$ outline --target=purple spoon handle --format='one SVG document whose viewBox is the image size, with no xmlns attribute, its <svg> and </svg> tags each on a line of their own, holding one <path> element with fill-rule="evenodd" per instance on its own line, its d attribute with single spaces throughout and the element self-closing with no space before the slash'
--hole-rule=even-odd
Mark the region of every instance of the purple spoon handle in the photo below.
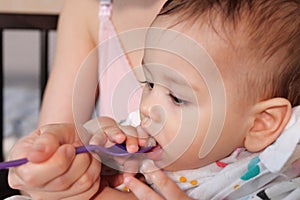
<svg viewBox="0 0 300 200">
<path fill-rule="evenodd" d="M 98 152 L 103 153 L 107 155 L 118 157 L 129 156 L 144 153 L 149 152 L 152 148 L 153 150 L 153 146 L 146 147 L 138 150 L 138 151 L 134 153 L 130 153 L 126 151 L 126 147 L 122 144 L 116 144 L 108 148 L 96 145 L 89 145 L 76 147 L 76 154 L 88 152 Z"/>
<path fill-rule="evenodd" d="M 79 154 L 89 152 L 99 152 L 112 156 L 120 157 L 125 156 L 129 156 L 138 154 L 143 153 L 145 153 L 149 151 L 154 147 L 152 146 L 143 148 L 138 151 L 134 153 L 130 153 L 126 151 L 126 147 L 125 147 L 121 144 L 116 144 L 111 147 L 107 148 L 102 147 L 97 145 L 90 145 L 80 146 L 75 148 L 76 154 Z M 12 167 L 16 167 L 27 163 L 29 159 L 25 158 L 20 158 L 22 159 L 12 160 L 13 161 L 0 162 L 0 170 L 2 169 L 6 169 Z"/>
<path fill-rule="evenodd" d="M 28 159 L 27 158 L 24 158 L 15 160 L 3 162 L 0 163 L 0 170 L 3 169 L 9 168 L 12 167 L 16 167 L 24 164 L 28 162 Z"/>
</svg>

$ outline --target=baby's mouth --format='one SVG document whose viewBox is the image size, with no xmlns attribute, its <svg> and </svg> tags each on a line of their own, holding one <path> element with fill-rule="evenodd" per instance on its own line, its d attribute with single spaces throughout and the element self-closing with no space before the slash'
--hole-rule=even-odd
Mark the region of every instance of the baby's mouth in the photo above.
<svg viewBox="0 0 300 200">
<path fill-rule="evenodd" d="M 148 118 L 144 118 L 142 121 L 140 126 L 142 131 L 148 135 L 149 136 L 150 136 L 149 138 L 146 146 L 149 147 L 149 146 L 153 146 L 153 147 L 150 151 L 146 153 L 147 158 L 155 161 L 161 159 L 163 154 L 163 149 L 162 147 L 156 139 L 155 139 L 152 128 L 150 127 L 152 123 L 152 120 Z"/>
<path fill-rule="evenodd" d="M 146 153 L 147 157 L 152 160 L 160 160 L 162 157 L 163 150 L 160 144 L 152 137 L 150 137 L 148 141 L 148 145 L 146 146 L 153 146 L 153 149 L 150 151 Z"/>
</svg>

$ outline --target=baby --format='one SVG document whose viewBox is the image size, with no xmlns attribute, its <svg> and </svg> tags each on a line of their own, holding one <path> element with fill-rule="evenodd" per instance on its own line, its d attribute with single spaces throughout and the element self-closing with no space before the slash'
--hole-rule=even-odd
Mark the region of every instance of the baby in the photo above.
<svg viewBox="0 0 300 200">
<path fill-rule="evenodd" d="M 157 167 L 162 169 L 177 185 L 169 181 L 158 184 L 159 180 L 148 168 L 142 167 L 141 172 L 145 174 L 147 181 L 156 191 L 151 190 L 133 177 L 125 178 L 124 184 L 139 198 L 148 198 L 183 199 L 184 194 L 196 199 L 280 199 L 287 197 L 291 199 L 300 199 L 299 181 L 300 169 L 299 136 L 299 131 L 300 79 L 300 2 L 291 0 L 243 0 L 239 1 L 227 0 L 219 1 L 215 0 L 168 0 L 147 34 L 143 65 L 145 80 L 140 80 L 145 83 L 139 113 L 133 113 L 127 121 L 128 125 L 138 125 L 135 129 L 128 127 L 121 127 L 128 136 L 124 137 L 115 124 L 111 128 L 106 127 L 109 138 L 114 142 L 122 143 L 126 138 L 127 149 L 131 152 L 137 151 L 138 145 L 144 146 L 149 138 L 155 139 L 157 146 L 146 155 Z M 104 136 L 95 135 L 91 142 L 95 143 Z"/>
<path fill-rule="evenodd" d="M 291 117 L 292 108 L 300 104 L 300 3 L 295 1 L 266 0 L 246 1 L 189 1 L 169 0 L 153 23 L 146 37 L 146 48 L 143 60 L 143 69 L 146 80 L 140 107 L 141 124 L 133 134 L 139 138 L 150 137 L 156 139 L 157 145 L 152 152 L 148 153 L 148 157 L 185 191 L 190 197 L 198 199 L 233 199 L 246 198 L 281 199 L 288 196 L 300 198 L 299 179 L 293 179 L 300 174 L 299 133 L 294 131 L 299 127 L 299 108 L 294 108 L 294 114 L 289 125 L 287 125 Z M 291 184 L 279 190 L 271 186 L 276 183 L 281 183 L 289 180 Z M 138 124 L 135 113 L 129 119 L 130 124 Z"/>
</svg>

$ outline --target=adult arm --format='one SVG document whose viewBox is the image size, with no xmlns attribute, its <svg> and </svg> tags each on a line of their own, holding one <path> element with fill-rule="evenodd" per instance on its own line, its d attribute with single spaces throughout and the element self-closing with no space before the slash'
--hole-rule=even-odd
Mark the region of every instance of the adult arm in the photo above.
<svg viewBox="0 0 300 200">
<path fill-rule="evenodd" d="M 48 81 L 44 96 L 40 114 L 39 125 L 42 125 L 52 123 L 74 123 L 73 101 L 74 99 L 73 93 L 75 84 L 78 79 L 78 75 L 80 72 L 82 78 L 80 91 L 77 86 L 77 95 L 80 95 L 80 99 L 75 97 L 76 103 L 77 113 L 80 113 L 76 121 L 81 123 L 87 121 L 90 117 L 95 101 L 95 88 L 97 85 L 97 66 L 95 57 L 89 59 L 90 64 L 88 70 L 82 70 L 81 67 L 83 63 L 90 53 L 96 46 L 98 38 L 97 38 L 99 23 L 97 15 L 98 11 L 98 1 L 94 0 L 65 0 L 65 3 L 59 18 L 56 49 L 53 67 Z"/>
</svg>

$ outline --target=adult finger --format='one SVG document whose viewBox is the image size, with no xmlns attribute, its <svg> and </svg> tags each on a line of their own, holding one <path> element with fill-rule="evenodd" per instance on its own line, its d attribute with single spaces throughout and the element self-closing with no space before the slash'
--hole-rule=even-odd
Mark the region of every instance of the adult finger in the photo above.
<svg viewBox="0 0 300 200">
<path fill-rule="evenodd" d="M 90 176 L 94 179 L 99 175 L 100 167 L 96 162 L 94 162 L 95 159 L 90 155 L 86 153 L 87 154 L 80 154 L 75 157 L 71 165 L 66 172 L 65 172 L 59 176 L 48 182 L 43 188 L 47 188 L 47 191 L 54 191 L 65 190 L 67 189 L 81 178 L 90 174 Z"/>
<path fill-rule="evenodd" d="M 28 151 L 27 158 L 31 163 L 40 163 L 50 158 L 57 150 L 60 145 L 60 143 L 59 139 L 54 136 L 56 135 L 50 134 L 43 134 L 45 135 L 40 135 L 34 142 L 30 150 Z"/>
<path fill-rule="evenodd" d="M 37 129 L 28 135 L 20 139 L 12 148 L 9 153 L 8 160 L 13 160 L 23 158 L 28 158 L 30 161 L 38 163 L 38 162 L 42 162 L 48 159 L 57 150 L 58 146 L 58 142 L 55 141 L 50 137 L 48 141 L 46 137 L 41 140 L 41 133 L 39 129 Z M 47 143 L 51 142 L 50 145 Z M 28 156 L 29 153 L 29 158 Z"/>
<path fill-rule="evenodd" d="M 128 152 L 133 153 L 139 150 L 138 134 L 136 128 L 131 126 L 119 126 L 126 135 L 126 148 Z"/>
<path fill-rule="evenodd" d="M 139 126 L 136 128 L 137 130 L 139 142 L 139 145 L 143 147 L 146 146 L 147 146 L 149 137 L 149 134 L 140 127 L 142 126 Z"/>
<path fill-rule="evenodd" d="M 133 159 L 135 158 L 130 159 L 130 158 L 124 163 L 123 167 L 124 165 L 123 169 L 124 173 L 129 174 L 136 175 L 134 174 L 138 173 L 141 161 L 139 158 Z"/>
<path fill-rule="evenodd" d="M 81 193 L 73 193 L 75 192 L 71 189 L 68 189 L 63 191 L 57 192 L 49 192 L 45 191 L 37 190 L 28 191 L 28 192 L 32 198 L 33 199 L 58 199 L 65 200 L 84 199 L 92 199 L 92 198 L 97 192 L 99 188 L 100 180 L 99 176 L 96 182 L 87 190 Z"/>
<path fill-rule="evenodd" d="M 42 132 L 41 129 L 36 130 L 29 135 L 22 138 L 16 143 L 10 152 L 9 157 L 10 160 L 16 159 L 23 158 L 27 157 L 29 161 L 26 165 L 24 165 L 10 169 L 8 179 L 11 187 L 18 189 L 27 185 L 29 189 L 31 185 L 40 186 L 44 184 L 47 179 L 45 179 L 41 182 L 36 182 L 36 177 L 40 177 L 48 172 L 46 171 L 52 167 L 46 164 L 45 164 L 48 158 L 55 154 L 59 162 L 51 166 L 56 169 L 57 164 L 65 166 L 66 165 L 61 163 L 70 163 L 73 158 L 75 154 L 74 148 L 69 146 L 65 146 L 58 150 L 59 139 L 54 137 L 54 135 L 45 135 L 41 137 Z M 50 126 L 46 126 L 51 129 L 56 126 Z M 41 165 L 36 165 L 37 162 Z M 44 145 L 46 147 L 41 147 Z"/>
<path fill-rule="evenodd" d="M 41 163 L 28 163 L 24 165 L 18 167 L 14 169 L 14 173 L 10 177 L 10 183 L 12 187 L 19 187 L 20 184 L 25 183 L 26 188 L 35 187 L 41 187 L 48 182 L 54 178 L 64 173 L 68 169 L 71 164 L 73 159 L 75 156 L 75 150 L 73 146 L 67 144 L 58 148 L 55 154 L 50 158 L 46 161 Z M 19 177 L 20 178 L 16 178 L 16 176 Z"/>
<path fill-rule="evenodd" d="M 127 138 L 119 127 L 119 125 L 112 119 L 108 117 L 100 117 L 91 120 L 84 124 L 84 128 L 90 133 L 94 135 L 90 141 L 90 144 L 101 145 L 99 146 L 110 145 L 105 143 L 108 141 L 106 139 L 106 137 L 110 139 L 108 140 L 113 143 L 122 143 Z"/>
<path fill-rule="evenodd" d="M 138 199 L 149 200 L 155 199 L 156 200 L 163 200 L 164 198 L 157 193 L 151 188 L 137 179 L 132 176 L 126 176 L 124 180 L 124 184 L 131 190 Z"/>
<path fill-rule="evenodd" d="M 176 200 L 176 199 L 180 200 L 185 199 L 190 199 L 177 185 L 174 181 L 169 178 L 163 171 L 159 169 L 154 165 L 153 161 L 147 160 L 145 160 L 142 165 L 141 170 L 141 171 L 144 175 L 148 177 L 149 181 L 152 183 L 162 196 L 168 199 Z"/>
<path fill-rule="evenodd" d="M 114 126 L 107 127 L 103 129 L 103 130 L 105 134 L 108 138 L 110 142 L 115 143 L 119 143 L 119 144 L 124 142 L 126 140 L 126 136 L 123 132 L 118 126 L 114 125 Z"/>
<path fill-rule="evenodd" d="M 93 188 L 93 185 L 96 184 L 99 189 L 100 183 L 100 177 L 101 165 L 98 160 L 94 159 L 92 159 L 92 161 L 90 165 L 83 175 L 82 173 L 82 175 L 79 178 L 69 189 L 69 191 L 74 191 L 69 194 L 79 194 L 84 193 L 90 190 L 90 188 Z"/>
<path fill-rule="evenodd" d="M 64 200 L 69 200 L 80 199 L 78 200 L 83 199 L 93 199 L 92 197 L 99 191 L 100 183 L 100 176 L 99 176 L 94 183 L 94 184 L 91 185 L 91 188 L 89 188 L 84 192 L 79 194 L 74 197 L 73 195 L 70 197 L 62 199 Z"/>
<path fill-rule="evenodd" d="M 100 184 L 100 176 L 101 166 L 99 162 L 95 159 L 93 159 L 87 170 L 81 174 L 80 174 L 79 178 L 74 181 L 69 187 L 63 188 L 63 185 L 58 185 L 56 186 L 60 189 L 51 191 L 49 187 L 53 187 L 56 181 L 56 183 L 61 184 L 59 183 L 65 184 L 65 183 L 55 180 L 41 188 L 33 188 L 29 191 L 27 187 L 26 193 L 27 191 L 33 198 L 34 199 L 66 199 L 70 198 L 73 199 L 89 199 L 98 191 Z M 71 180 L 69 180 L 62 178 L 61 181 L 65 181 L 69 182 Z M 60 178 L 62 177 L 57 177 Z"/>
<path fill-rule="evenodd" d="M 74 125 L 68 124 L 53 124 L 49 125 L 46 125 L 42 127 L 37 131 L 38 135 L 33 142 L 32 147 L 28 153 L 27 157 L 30 162 L 35 163 L 43 162 L 44 161 L 51 157 L 54 152 L 56 152 L 57 149 L 60 145 L 65 144 L 72 144 L 81 139 L 78 139 L 77 133 L 75 128 Z"/>
</svg>

